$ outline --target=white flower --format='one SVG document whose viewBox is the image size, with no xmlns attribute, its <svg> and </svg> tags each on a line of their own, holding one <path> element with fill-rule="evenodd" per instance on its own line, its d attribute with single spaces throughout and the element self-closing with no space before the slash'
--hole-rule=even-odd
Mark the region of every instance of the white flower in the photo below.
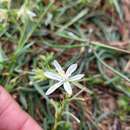
<svg viewBox="0 0 130 130">
<path fill-rule="evenodd" d="M 36 17 L 36 14 L 33 12 L 29 10 L 27 10 L 27 14 L 31 17 L 30 18 Z"/>
<path fill-rule="evenodd" d="M 22 16 L 26 17 L 26 16 L 30 18 L 32 21 L 35 16 L 36 18 L 36 14 L 32 11 L 28 9 L 28 8 L 23 5 L 18 12 L 18 18 L 20 18 Z"/>
<path fill-rule="evenodd" d="M 58 62 L 55 60 L 53 63 L 53 64 L 56 69 L 58 73 L 50 72 L 48 72 L 48 71 L 44 73 L 46 77 L 47 77 L 54 80 L 59 81 L 59 82 L 55 84 L 48 89 L 46 93 L 46 95 L 49 95 L 55 91 L 55 90 L 63 85 L 64 88 L 66 92 L 70 95 L 72 95 L 72 89 L 70 83 L 75 81 L 79 80 L 84 77 L 84 74 L 78 74 L 74 76 L 71 76 L 73 72 L 77 69 L 77 64 L 73 64 L 68 68 L 66 72 L 65 72 Z"/>
</svg>

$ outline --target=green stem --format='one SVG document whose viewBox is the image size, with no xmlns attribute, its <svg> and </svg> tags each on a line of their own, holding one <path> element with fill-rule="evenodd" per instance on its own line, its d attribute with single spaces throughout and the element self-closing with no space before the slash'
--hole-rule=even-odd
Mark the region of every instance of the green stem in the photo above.
<svg viewBox="0 0 130 130">
<path fill-rule="evenodd" d="M 68 97 L 66 97 L 62 102 L 62 104 L 60 110 L 61 111 L 56 112 L 55 115 L 55 120 L 54 125 L 52 129 L 53 130 L 57 130 L 58 125 L 61 120 L 62 116 L 62 112 L 63 113 L 65 108 L 68 101 Z"/>
</svg>

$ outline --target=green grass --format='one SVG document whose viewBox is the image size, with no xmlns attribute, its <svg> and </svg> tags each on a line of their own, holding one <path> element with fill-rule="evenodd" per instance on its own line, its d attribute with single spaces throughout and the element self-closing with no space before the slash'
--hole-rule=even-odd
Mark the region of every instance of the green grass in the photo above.
<svg viewBox="0 0 130 130">
<path fill-rule="evenodd" d="M 99 129 L 99 124 L 106 118 L 110 116 L 119 118 L 122 122 L 127 122 L 129 116 L 130 108 L 129 104 L 130 90 L 128 83 L 130 83 L 130 73 L 123 70 L 129 60 L 130 48 L 125 49 L 119 48 L 116 46 L 112 46 L 108 43 L 112 41 L 122 41 L 122 36 L 119 31 L 116 18 L 120 19 L 120 21 L 124 21 L 123 12 L 120 1 L 114 0 L 105 1 L 103 6 L 99 2 L 95 2 L 92 0 L 63 0 L 55 2 L 47 0 L 14 0 L 0 3 L 0 78 L 0 84 L 4 86 L 12 95 L 16 95 L 21 107 L 34 117 L 45 130 L 50 130 L 54 124 L 55 119 L 54 115 L 56 108 L 64 98 L 64 94 L 59 91 L 48 97 L 45 94 L 46 90 L 54 83 L 43 75 L 47 69 L 53 70 L 51 63 L 55 58 L 63 65 L 65 69 L 70 65 L 78 62 L 79 68 L 77 72 L 85 74 L 85 77 L 80 84 L 76 84 L 78 88 L 73 87 L 74 93 L 73 98 L 77 99 L 69 103 L 65 111 L 68 113 L 63 116 L 58 129 L 67 130 L 72 130 L 77 128 L 77 130 L 88 130 L 92 129 L 94 130 Z M 115 93 L 117 102 L 116 111 L 111 111 L 108 113 L 102 112 L 99 95 L 95 90 L 100 91 L 100 88 Z M 36 16 L 32 18 L 27 11 L 32 11 Z M 75 115 L 81 122 L 75 124 Z M 114 14 L 112 17 L 109 12 L 114 10 Z M 19 15 L 21 8 L 25 11 Z M 90 118 L 85 117 L 90 114 Z M 92 102 L 89 105 L 88 102 Z M 113 98 L 115 98 L 113 93 Z"/>
</svg>

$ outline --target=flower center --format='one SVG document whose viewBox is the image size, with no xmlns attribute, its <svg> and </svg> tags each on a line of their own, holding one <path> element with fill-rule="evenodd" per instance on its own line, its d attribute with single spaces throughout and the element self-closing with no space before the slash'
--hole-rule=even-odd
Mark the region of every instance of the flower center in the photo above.
<svg viewBox="0 0 130 130">
<path fill-rule="evenodd" d="M 67 81 L 68 79 L 67 74 L 66 76 L 65 72 L 60 72 L 59 75 L 64 79 L 62 80 Z"/>
</svg>

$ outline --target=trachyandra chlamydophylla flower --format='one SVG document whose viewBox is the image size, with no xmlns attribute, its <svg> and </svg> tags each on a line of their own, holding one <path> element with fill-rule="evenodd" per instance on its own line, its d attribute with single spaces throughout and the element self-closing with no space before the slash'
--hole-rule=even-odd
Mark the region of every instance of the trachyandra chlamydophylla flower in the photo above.
<svg viewBox="0 0 130 130">
<path fill-rule="evenodd" d="M 53 64 L 57 71 L 57 73 L 51 72 L 45 72 L 45 76 L 51 79 L 58 81 L 58 83 L 57 83 L 52 86 L 47 90 L 46 95 L 50 95 L 52 93 L 57 89 L 63 85 L 64 88 L 66 92 L 70 95 L 72 95 L 72 91 L 71 84 L 69 83 L 76 81 L 77 81 L 84 77 L 84 74 L 78 74 L 74 76 L 72 76 L 72 74 L 77 68 L 77 64 L 74 64 L 70 65 L 70 66 L 67 70 L 66 72 L 65 72 L 58 62 L 55 60 L 53 63 Z"/>
<path fill-rule="evenodd" d="M 23 5 L 20 9 L 17 14 L 18 14 L 18 18 L 20 18 L 22 16 L 26 17 L 27 15 L 32 21 L 35 16 L 36 18 L 36 14 L 32 11 L 28 9 L 28 8 Z"/>
</svg>

